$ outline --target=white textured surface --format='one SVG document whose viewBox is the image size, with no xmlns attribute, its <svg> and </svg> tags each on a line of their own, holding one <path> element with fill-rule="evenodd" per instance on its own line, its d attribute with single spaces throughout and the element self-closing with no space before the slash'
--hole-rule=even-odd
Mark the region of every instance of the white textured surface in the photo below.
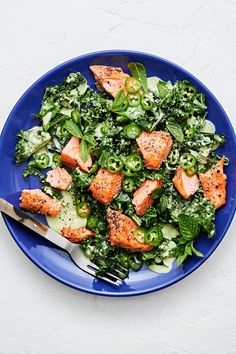
<svg viewBox="0 0 236 354">
<path fill-rule="evenodd" d="M 235 270 L 236 248 L 236 221 L 232 224 L 227 236 L 213 255 L 201 268 L 182 282 L 159 292 L 140 297 L 115 299 L 88 295 L 69 288 L 55 281 L 36 268 L 22 253 L 13 241 L 1 219 L 0 273 L 1 277 L 0 304 L 0 354 L 68 354 L 75 353 L 116 354 L 120 353 L 139 354 L 236 354 L 236 323 L 235 300 L 236 291 Z M 125 0 L 71 1 L 54 0 L 26 1 L 0 0 L 0 93 L 0 117 L 2 126 L 14 104 L 27 87 L 46 71 L 65 60 L 90 51 L 118 48 L 141 50 L 156 54 L 182 65 L 206 84 L 219 99 L 235 126 L 236 122 L 235 88 L 236 82 L 235 58 L 236 52 L 236 0 L 213 1 Z"/>
</svg>

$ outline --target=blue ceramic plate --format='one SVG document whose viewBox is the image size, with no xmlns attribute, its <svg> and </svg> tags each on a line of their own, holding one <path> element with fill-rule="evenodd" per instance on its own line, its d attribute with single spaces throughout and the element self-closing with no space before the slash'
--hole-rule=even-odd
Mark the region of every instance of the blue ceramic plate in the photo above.
<svg viewBox="0 0 236 354">
<path fill-rule="evenodd" d="M 23 179 L 22 174 L 25 164 L 19 166 L 15 165 L 13 158 L 16 141 L 16 135 L 20 129 L 28 129 L 39 123 L 33 115 L 39 110 L 46 86 L 59 84 L 67 74 L 72 72 L 79 71 L 85 76 L 89 84 L 94 88 L 94 79 L 89 69 L 89 65 L 98 64 L 120 66 L 127 71 L 127 64 L 132 61 L 142 62 L 147 70 L 148 76 L 156 75 L 165 81 L 188 80 L 201 92 L 205 93 L 208 110 L 208 119 L 213 121 L 219 134 L 225 134 L 228 142 L 219 150 L 219 154 L 224 154 L 230 158 L 230 165 L 225 169 L 228 177 L 227 194 L 227 204 L 216 213 L 216 235 L 212 240 L 200 235 L 195 247 L 204 254 L 204 258 L 189 257 L 182 267 L 174 266 L 170 273 L 158 275 L 146 269 L 136 273 L 132 272 L 122 286 L 118 287 L 111 286 L 86 274 L 75 266 L 67 254 L 45 240 L 41 238 L 8 217 L 4 216 L 7 227 L 15 240 L 24 253 L 39 267 L 44 271 L 61 282 L 77 289 L 94 294 L 114 296 L 127 296 L 143 294 L 161 289 L 175 283 L 188 275 L 200 266 L 214 251 L 226 233 L 234 215 L 236 203 L 236 173 L 235 169 L 236 163 L 236 143 L 235 134 L 228 118 L 220 104 L 208 89 L 196 78 L 180 67 L 164 59 L 144 53 L 118 50 L 92 53 L 68 61 L 51 70 L 32 85 L 19 100 L 13 109 L 3 129 L 0 142 L 0 195 L 18 205 L 19 191 L 25 188 L 34 188 L 39 186 L 37 178 L 33 177 L 27 182 Z"/>
</svg>

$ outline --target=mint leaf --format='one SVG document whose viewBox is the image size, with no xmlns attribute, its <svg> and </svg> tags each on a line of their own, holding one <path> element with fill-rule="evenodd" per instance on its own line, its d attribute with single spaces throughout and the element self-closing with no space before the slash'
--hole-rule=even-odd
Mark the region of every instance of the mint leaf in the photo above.
<svg viewBox="0 0 236 354">
<path fill-rule="evenodd" d="M 193 243 L 191 243 L 191 247 L 192 251 L 196 256 L 200 257 L 204 257 L 204 256 L 201 252 L 194 248 Z"/>
<path fill-rule="evenodd" d="M 120 90 L 122 91 L 119 91 L 115 97 L 115 98 L 112 105 L 111 110 L 116 113 L 121 112 L 125 110 L 127 105 L 127 98 L 126 98 L 124 90 Z"/>
<path fill-rule="evenodd" d="M 83 162 L 86 162 L 88 159 L 89 152 L 87 144 L 85 140 L 83 139 L 82 138 L 80 145 L 80 156 Z"/>
<path fill-rule="evenodd" d="M 144 92 L 147 93 L 148 91 L 148 87 L 146 70 L 143 64 L 135 62 L 132 62 L 128 64 L 128 68 L 129 68 L 131 72 L 133 77 L 139 81 Z"/>
<path fill-rule="evenodd" d="M 162 195 L 160 198 L 159 203 L 160 211 L 163 212 L 167 209 L 168 205 L 168 197 L 166 195 Z"/>
<path fill-rule="evenodd" d="M 200 226 L 197 219 L 189 215 L 184 214 L 180 214 L 178 218 L 179 224 L 180 232 L 182 236 L 185 240 L 191 240 L 198 236 L 198 235 L 200 231 Z"/>
<path fill-rule="evenodd" d="M 74 136 L 75 136 L 81 139 L 83 138 L 83 135 L 79 127 L 71 120 L 66 120 L 65 124 L 64 125 L 64 126 L 68 132 Z"/>
<path fill-rule="evenodd" d="M 166 122 L 166 124 L 168 129 L 170 133 L 174 136 L 177 141 L 182 142 L 184 138 L 183 130 L 182 130 L 181 126 L 172 119 L 171 119 Z"/>
<path fill-rule="evenodd" d="M 159 80 L 157 84 L 158 92 L 159 92 L 159 96 L 162 98 L 167 95 L 168 91 L 170 90 L 167 83 L 163 81 Z"/>
</svg>

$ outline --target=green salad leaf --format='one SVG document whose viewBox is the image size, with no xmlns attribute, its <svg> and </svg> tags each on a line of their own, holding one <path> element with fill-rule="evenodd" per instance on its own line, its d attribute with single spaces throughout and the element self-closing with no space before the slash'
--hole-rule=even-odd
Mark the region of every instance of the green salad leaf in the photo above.
<svg viewBox="0 0 236 354">
<path fill-rule="evenodd" d="M 146 70 L 143 64 L 135 62 L 132 62 L 128 64 L 128 68 L 129 68 L 131 72 L 133 77 L 139 81 L 144 92 L 147 93 L 148 91 L 148 86 Z"/>
<path fill-rule="evenodd" d="M 83 138 L 83 135 L 79 127 L 71 120 L 66 120 L 65 124 L 64 125 L 64 126 L 70 134 L 81 139 Z"/>
<path fill-rule="evenodd" d="M 183 131 L 180 125 L 181 124 L 176 123 L 173 119 L 169 119 L 166 124 L 169 131 L 175 138 L 177 141 L 182 142 L 184 140 L 184 136 Z"/>
<path fill-rule="evenodd" d="M 180 214 L 178 218 L 179 224 L 180 232 L 182 236 L 185 240 L 191 240 L 197 237 L 200 231 L 200 226 L 198 221 L 197 218 L 189 215 L 184 214 Z"/>
</svg>

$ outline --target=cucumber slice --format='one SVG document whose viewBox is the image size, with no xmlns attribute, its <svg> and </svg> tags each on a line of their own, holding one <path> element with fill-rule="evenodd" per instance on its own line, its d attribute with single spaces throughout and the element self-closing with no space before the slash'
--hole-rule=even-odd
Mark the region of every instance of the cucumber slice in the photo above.
<svg viewBox="0 0 236 354">
<path fill-rule="evenodd" d="M 158 83 L 160 79 L 158 77 L 154 76 L 152 77 L 147 78 L 148 86 L 148 90 L 152 92 L 153 93 L 159 94 L 158 93 L 157 83 Z"/>
<path fill-rule="evenodd" d="M 159 273 L 167 273 L 171 270 L 173 263 L 175 259 L 176 258 L 167 258 L 163 260 L 164 265 L 161 265 L 154 263 L 148 266 L 149 269 L 154 272 Z"/>
<path fill-rule="evenodd" d="M 215 133 L 216 129 L 214 123 L 208 120 L 205 120 L 204 124 L 201 130 L 202 133 L 213 134 Z"/>
<path fill-rule="evenodd" d="M 177 237 L 179 234 L 179 232 L 173 225 L 169 224 L 162 224 L 161 227 L 163 235 L 164 238 L 170 240 L 173 238 Z"/>
<path fill-rule="evenodd" d="M 62 203 L 62 209 L 60 213 L 55 217 L 51 217 L 47 216 L 46 217 L 49 227 L 58 232 L 65 226 L 70 226 L 73 228 L 78 228 L 86 226 L 87 218 L 80 218 L 77 213 L 74 199 L 70 192 L 64 191 L 62 192 L 63 198 L 61 201 Z"/>
</svg>

